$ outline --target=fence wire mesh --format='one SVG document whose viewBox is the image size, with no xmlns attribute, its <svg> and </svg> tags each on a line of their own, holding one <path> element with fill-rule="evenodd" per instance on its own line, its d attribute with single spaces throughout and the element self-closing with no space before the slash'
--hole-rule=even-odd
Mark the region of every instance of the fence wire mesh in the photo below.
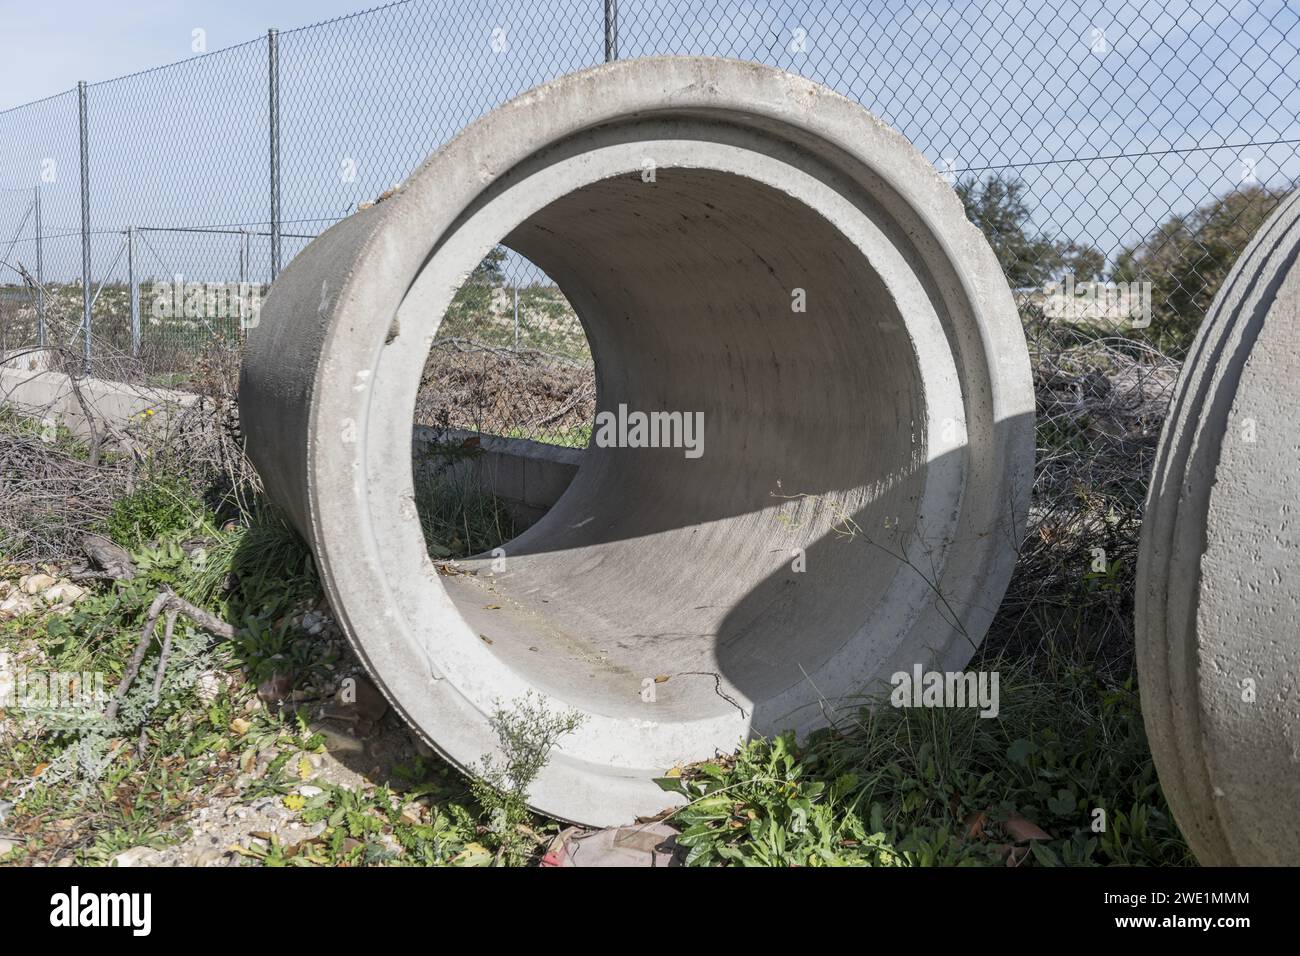
<svg viewBox="0 0 1300 956">
<path fill-rule="evenodd" d="M 0 346 L 8 356 L 48 341 L 79 354 L 86 337 L 95 371 L 183 384 L 205 350 L 238 348 L 249 303 L 281 267 L 316 234 L 389 189 L 465 124 L 529 87 L 607 58 L 673 54 L 716 55 L 760 61 L 807 76 L 856 100 L 902 132 L 948 177 L 997 252 L 1022 309 L 1039 380 L 1041 482 L 1054 482 L 1054 448 L 1103 448 L 1097 468 L 1144 461 L 1179 362 L 1222 279 L 1247 239 L 1298 175 L 1300 16 L 1279 2 L 900 2 L 697 2 L 693 0 L 550 0 L 544 3 L 407 0 L 86 87 L 87 141 L 78 138 L 78 90 L 0 112 Z M 587 441 L 594 404 L 594 373 L 581 324 L 546 274 L 508 250 L 498 250 L 468 280 L 446 318 L 431 357 L 416 417 L 427 423 L 582 446 Z M 84 146 L 88 173 L 90 275 L 83 277 L 80 163 Z M 88 279 L 94 304 L 85 316 L 81 288 Z"/>
</svg>

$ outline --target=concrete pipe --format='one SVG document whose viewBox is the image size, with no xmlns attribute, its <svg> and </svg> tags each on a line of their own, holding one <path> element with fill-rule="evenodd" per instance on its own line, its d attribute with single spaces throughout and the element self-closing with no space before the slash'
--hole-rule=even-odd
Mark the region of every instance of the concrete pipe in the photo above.
<svg viewBox="0 0 1300 956">
<path fill-rule="evenodd" d="M 852 102 L 806 80 L 760 65 L 712 59 L 667 58 L 611 63 L 545 84 L 478 120 L 433 155 L 391 198 L 332 227 L 295 258 L 270 291 L 245 359 L 241 398 L 248 448 L 273 499 L 286 507 L 314 549 L 330 601 L 357 651 L 398 710 L 447 758 L 465 768 L 497 748 L 487 715 L 520 699 L 582 715 L 529 792 L 536 809 L 583 824 L 619 824 L 672 803 L 651 781 L 671 767 L 731 750 L 750 734 L 811 728 L 899 670 L 961 668 L 981 639 L 1006 587 L 1021 534 L 1031 481 L 1033 398 L 1024 338 L 1003 273 L 950 187 L 902 137 Z M 411 421 L 421 370 L 445 309 L 465 277 L 499 241 L 534 261 L 555 280 L 582 320 L 596 362 L 599 416 L 608 413 L 569 488 L 544 518 L 493 556 L 463 561 L 464 574 L 440 575 L 425 551 L 413 499 Z M 637 416 L 652 414 L 658 446 L 651 448 Z"/>
<path fill-rule="evenodd" d="M 1300 865 L 1300 450 L 1294 421 L 1300 398 L 1300 196 L 1295 193 L 1267 221 L 1230 273 L 1199 331 L 1181 375 L 1164 429 L 1148 498 L 1138 566 L 1137 645 L 1143 712 L 1158 774 L 1177 821 L 1200 862 L 1207 865 Z"/>
</svg>

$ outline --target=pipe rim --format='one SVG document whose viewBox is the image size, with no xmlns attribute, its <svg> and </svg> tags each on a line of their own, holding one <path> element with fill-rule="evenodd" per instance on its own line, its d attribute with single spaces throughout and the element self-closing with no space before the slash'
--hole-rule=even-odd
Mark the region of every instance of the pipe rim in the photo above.
<svg viewBox="0 0 1300 956">
<path fill-rule="evenodd" d="M 312 388 L 318 399 L 309 419 L 308 512 L 325 588 L 350 640 L 397 710 L 445 756 L 463 769 L 494 748 L 483 711 L 466 698 L 503 689 L 498 681 L 465 694 L 428 655 L 401 612 L 390 605 L 380 610 L 381 629 L 370 624 L 374 594 L 386 586 L 377 574 L 394 542 L 375 540 L 368 510 L 373 503 L 374 457 L 359 453 L 346 477 L 335 473 L 336 458 L 368 440 L 362 410 L 368 407 L 388 325 L 373 316 L 400 316 L 402 304 L 438 245 L 486 188 L 542 148 L 626 117 L 660 113 L 741 116 L 768 129 L 786 129 L 862 162 L 910 215 L 918 247 L 928 253 L 927 264 L 950 263 L 951 276 L 932 276 L 944 289 L 944 303 L 962 299 L 974 320 L 947 332 L 957 346 L 967 422 L 978 429 L 959 519 L 972 534 L 992 526 L 1009 537 L 1009 547 L 984 547 L 976 567 L 966 569 L 961 607 L 979 638 L 997 608 L 977 597 L 981 590 L 1000 598 L 1010 574 L 1027 506 L 1032 445 L 1032 396 L 1025 345 L 1014 306 L 991 251 L 964 214 L 950 188 L 904 139 L 853 103 L 805 80 L 756 64 L 690 58 L 663 58 L 610 64 L 562 78 L 523 95 L 465 130 L 421 167 L 373 220 L 346 280 L 337 289 L 322 283 L 320 315 L 334 314 L 320 353 L 325 358 L 366 351 L 376 360 L 348 376 L 330 358 L 322 359 Z M 529 794 L 535 808 L 565 819 L 607 824 L 656 810 L 672 801 L 649 780 L 649 768 L 578 759 L 564 742 Z M 490 653 L 482 644 L 460 641 L 457 679 L 474 673 Z M 458 614 L 434 576 L 429 596 L 442 616 Z M 951 637 L 935 658 L 962 661 L 970 654 Z M 325 522 L 325 494 L 332 510 L 349 501 L 343 520 Z M 414 504 L 402 501 L 405 519 L 414 520 Z M 357 530 L 363 529 L 362 559 L 358 561 Z M 993 490 L 988 500 L 970 489 Z"/>
</svg>

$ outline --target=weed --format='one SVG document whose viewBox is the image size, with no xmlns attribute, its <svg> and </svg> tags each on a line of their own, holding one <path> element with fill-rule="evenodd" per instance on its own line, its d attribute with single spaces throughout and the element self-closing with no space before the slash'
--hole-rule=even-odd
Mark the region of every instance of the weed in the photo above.
<svg viewBox="0 0 1300 956">
<path fill-rule="evenodd" d="M 507 708 L 498 705 L 490 719 L 490 725 L 499 738 L 499 755 L 484 755 L 470 787 L 480 806 L 486 810 L 491 821 L 488 831 L 490 843 L 494 845 L 498 861 L 520 863 L 538 843 L 526 826 L 531 816 L 527 804 L 528 790 L 546 764 L 555 745 L 581 725 L 582 717 L 577 712 L 552 713 L 540 697 L 530 692 Z"/>
<path fill-rule="evenodd" d="M 1192 862 L 1187 846 L 1173 824 L 1151 763 L 1133 683 L 1109 683 L 1090 668 L 1058 659 L 1050 674 L 1034 674 L 1024 664 L 1002 661 L 986 665 L 1001 671 L 1002 710 L 998 719 L 983 719 L 971 710 L 947 708 L 894 709 L 879 701 L 864 707 L 851 724 L 815 733 L 800 745 L 791 735 L 751 741 L 735 756 L 698 765 L 660 780 L 660 786 L 691 801 L 673 815 L 690 865 L 915 866 L 1021 863 L 1028 852 L 1038 865 L 1185 865 Z M 1020 821 L 1030 821 L 1047 833 L 1025 846 Z"/>
<path fill-rule="evenodd" d="M 185 480 L 178 476 L 154 474 L 146 478 L 134 492 L 119 499 L 114 503 L 101 531 L 123 547 L 132 550 L 162 538 L 180 536 L 192 531 L 198 531 L 211 523 L 211 516 Z"/>
<path fill-rule="evenodd" d="M 515 520 L 501 500 L 483 489 L 471 478 L 456 478 L 448 471 L 418 483 L 416 487 L 416 507 L 430 555 L 436 558 L 459 557 L 488 552 L 514 537 L 517 532 Z"/>
</svg>

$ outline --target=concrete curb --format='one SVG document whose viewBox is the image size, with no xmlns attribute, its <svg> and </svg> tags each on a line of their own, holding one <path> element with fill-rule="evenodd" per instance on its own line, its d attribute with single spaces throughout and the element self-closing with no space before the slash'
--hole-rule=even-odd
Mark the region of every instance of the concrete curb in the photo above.
<svg viewBox="0 0 1300 956">
<path fill-rule="evenodd" d="M 535 523 L 558 501 L 575 476 L 583 458 L 583 450 L 552 445 L 525 439 L 497 437 L 456 429 L 441 431 L 425 426 L 415 426 L 412 437 L 417 477 L 429 477 L 430 470 L 439 468 L 438 459 L 430 453 L 437 442 L 459 442 L 470 439 L 477 441 L 480 451 L 475 457 L 459 461 L 446 468 L 446 476 L 456 482 L 469 481 L 491 493 L 506 504 L 519 527 L 525 528 Z"/>
<path fill-rule="evenodd" d="M 36 417 L 48 418 L 67 427 L 75 436 L 84 437 L 89 434 L 85 413 L 74 392 L 72 379 L 64 373 L 0 366 L 0 400 Z M 88 377 L 77 380 L 77 384 L 92 414 L 113 423 L 138 424 L 147 417 L 150 427 L 158 427 L 172 411 L 188 406 L 198 400 L 198 395 L 172 389 L 150 388 Z"/>
</svg>

